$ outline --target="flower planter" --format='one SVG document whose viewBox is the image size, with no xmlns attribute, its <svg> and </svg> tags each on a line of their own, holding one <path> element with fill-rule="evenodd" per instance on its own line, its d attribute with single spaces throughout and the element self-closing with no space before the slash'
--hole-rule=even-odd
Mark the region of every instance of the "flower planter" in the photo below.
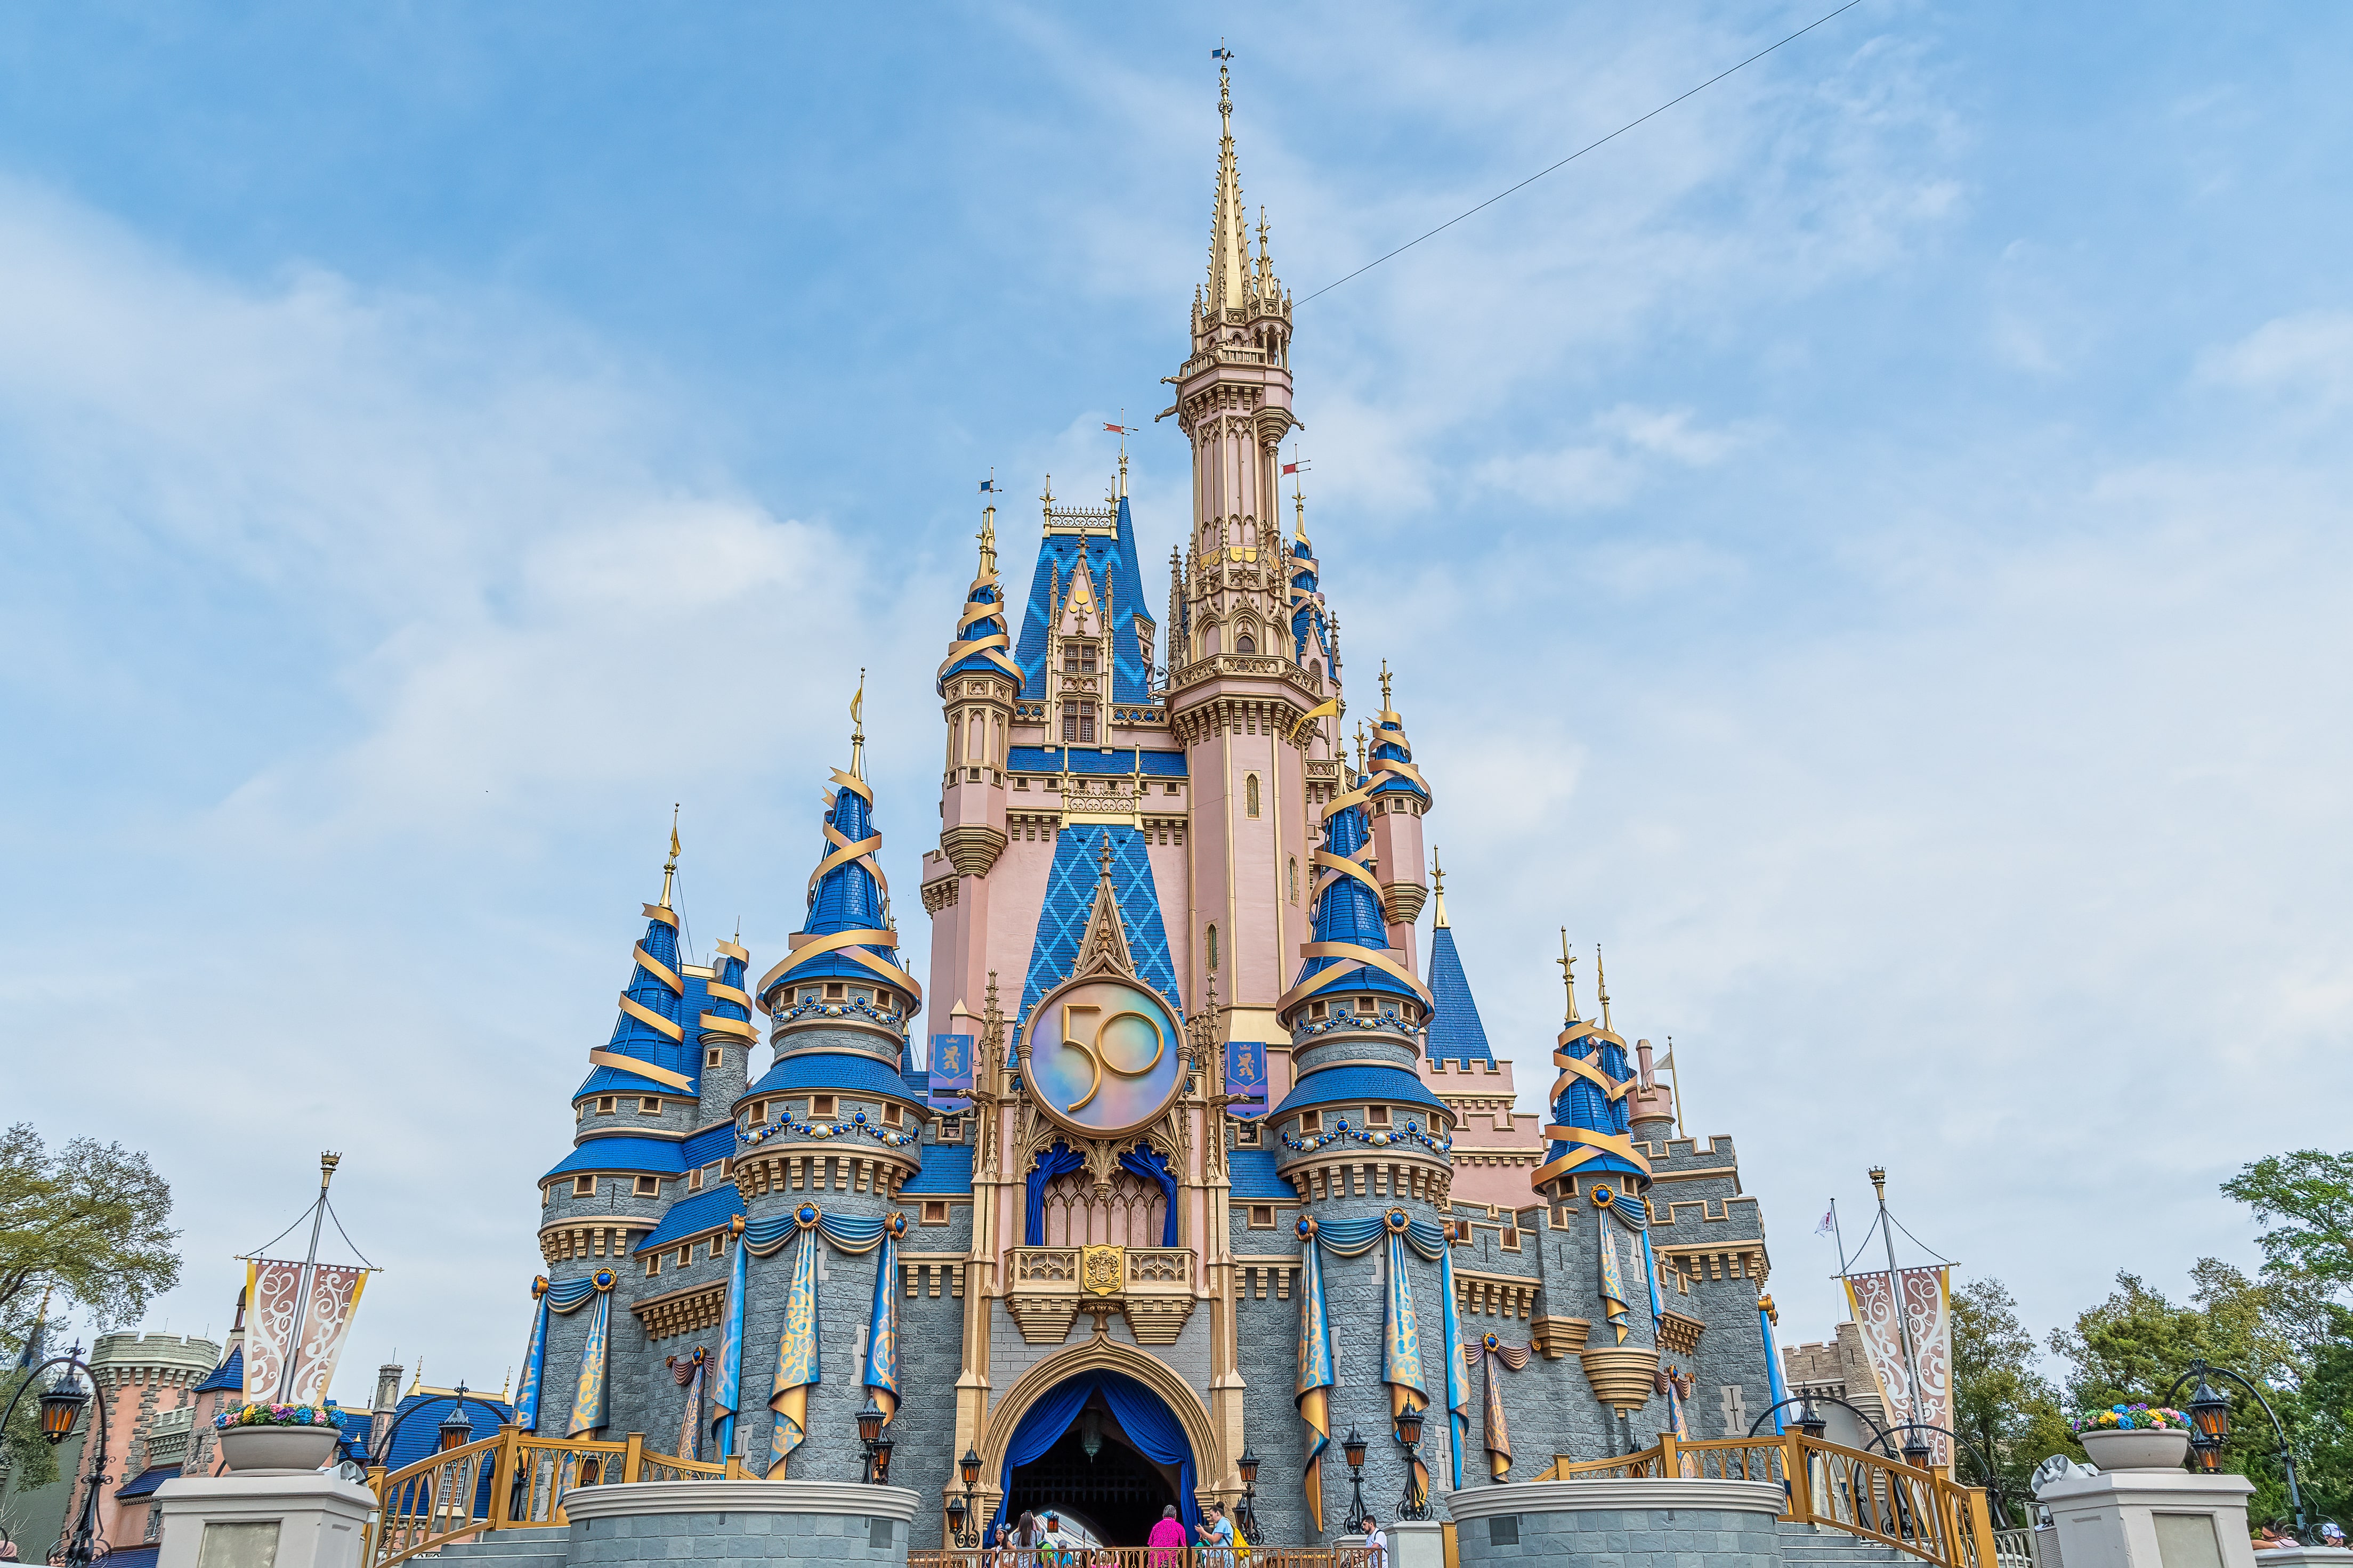
<svg viewBox="0 0 2353 1568">
<path fill-rule="evenodd" d="M 2189 1451 L 2189 1433 L 2182 1429 L 2108 1429 L 2084 1431 L 2077 1435 L 2094 1466 L 2102 1472 L 2180 1468 Z"/>
<path fill-rule="evenodd" d="M 342 1434 L 332 1426 L 253 1425 L 221 1427 L 216 1435 L 226 1468 L 233 1472 L 272 1471 L 308 1471 L 319 1469 L 332 1455 Z"/>
</svg>

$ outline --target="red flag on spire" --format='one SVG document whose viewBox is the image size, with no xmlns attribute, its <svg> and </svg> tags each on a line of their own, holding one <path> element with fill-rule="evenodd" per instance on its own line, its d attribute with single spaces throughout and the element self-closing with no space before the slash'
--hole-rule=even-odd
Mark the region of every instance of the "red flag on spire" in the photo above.
<svg viewBox="0 0 2353 1568">
<path fill-rule="evenodd" d="M 1135 433 L 1138 427 L 1129 427 L 1106 422 L 1103 426 L 1103 429 L 1108 432 L 1124 434 Z"/>
</svg>

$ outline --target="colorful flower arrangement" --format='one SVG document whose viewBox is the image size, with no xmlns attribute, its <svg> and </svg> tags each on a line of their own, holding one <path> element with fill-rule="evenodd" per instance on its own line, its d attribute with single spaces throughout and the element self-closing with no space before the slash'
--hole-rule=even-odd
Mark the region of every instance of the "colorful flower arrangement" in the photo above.
<svg viewBox="0 0 2353 1568">
<path fill-rule="evenodd" d="M 2124 1430 L 2190 1430 L 2189 1419 L 2180 1411 L 2170 1406 L 2154 1406 L 2145 1403 L 2128 1405 L 2119 1404 L 2104 1410 L 2070 1416 L 2070 1430 L 2078 1435 L 2089 1432 Z"/>
<path fill-rule="evenodd" d="M 213 1419 L 216 1428 L 248 1426 L 315 1426 L 333 1427 L 337 1426 L 338 1408 L 331 1398 L 323 1408 L 302 1405 L 257 1402 L 220 1412 Z"/>
</svg>

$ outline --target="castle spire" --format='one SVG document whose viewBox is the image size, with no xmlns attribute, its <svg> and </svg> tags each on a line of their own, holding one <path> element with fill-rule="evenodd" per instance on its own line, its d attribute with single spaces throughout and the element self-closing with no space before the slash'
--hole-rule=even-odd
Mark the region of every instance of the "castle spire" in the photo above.
<svg viewBox="0 0 2353 1568">
<path fill-rule="evenodd" d="M 675 818 L 661 902 L 640 906 L 648 922 L 643 938 L 633 950 L 631 976 L 618 998 L 618 1015 L 607 1044 L 588 1053 L 593 1070 L 574 1096 L 655 1089 L 682 1095 L 695 1093 L 701 1056 L 684 1038 L 684 984 L 680 973 L 679 919 L 671 905 L 679 845 Z"/>
<path fill-rule="evenodd" d="M 1249 241 L 1231 126 L 1232 107 L 1229 66 L 1220 63 L 1220 110 L 1222 128 L 1209 263 L 1209 278 L 1207 304 L 1213 313 L 1241 307 L 1249 289 Z"/>
<path fill-rule="evenodd" d="M 1566 996 L 1565 1021 L 1573 1024 L 1579 1021 L 1577 1005 L 1575 998 L 1573 969 L 1576 960 L 1569 951 L 1564 926 L 1560 931 L 1563 956 L 1557 963 L 1563 970 Z"/>
<path fill-rule="evenodd" d="M 1610 1001 L 1606 984 L 1606 973 L 1603 964 L 1601 946 L 1597 942 L 1596 954 L 1596 980 L 1602 1014 L 1602 1028 L 1604 1032 L 1613 1032 L 1610 1015 Z"/>
<path fill-rule="evenodd" d="M 678 828 L 679 804 L 674 802 L 672 832 L 670 836 L 669 858 L 664 866 L 664 885 L 659 904 L 661 909 L 671 909 L 674 877 L 681 847 Z"/>
<path fill-rule="evenodd" d="M 1434 930 L 1447 929 L 1450 924 L 1444 901 L 1443 873 L 1438 852 L 1433 846 L 1432 854 L 1432 880 L 1435 907 L 1434 917 Z"/>
<path fill-rule="evenodd" d="M 849 710 L 853 723 L 849 772 L 852 777 L 863 779 L 863 750 L 865 740 L 862 725 L 862 703 L 863 687 L 866 672 L 861 666 L 858 688 Z"/>
</svg>

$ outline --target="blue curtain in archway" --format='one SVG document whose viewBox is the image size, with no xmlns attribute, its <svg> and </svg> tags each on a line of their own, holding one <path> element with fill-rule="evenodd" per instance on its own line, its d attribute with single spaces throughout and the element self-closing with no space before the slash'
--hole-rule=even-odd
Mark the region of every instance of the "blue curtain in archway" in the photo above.
<svg viewBox="0 0 2353 1568">
<path fill-rule="evenodd" d="M 1084 1163 L 1083 1156 L 1071 1151 L 1065 1143 L 1059 1142 L 1040 1152 L 1027 1179 L 1024 1247 L 1041 1247 L 1045 1245 L 1044 1198 L 1047 1185 L 1057 1177 L 1081 1169 Z"/>
<path fill-rule="evenodd" d="M 1006 1529 L 1013 1472 L 1044 1456 L 1068 1431 L 1094 1392 L 1101 1391 L 1123 1431 L 1138 1450 L 1155 1462 L 1179 1467 L 1178 1501 L 1189 1529 L 1198 1513 L 1196 1466 L 1182 1423 L 1159 1397 L 1124 1374 L 1096 1370 L 1071 1378 L 1042 1394 L 1023 1415 L 1009 1441 L 1000 1483 L 1000 1500 L 988 1537 L 992 1542 L 1001 1542 Z"/>
<path fill-rule="evenodd" d="M 1166 1248 L 1178 1246 L 1177 1178 L 1168 1168 L 1166 1157 L 1159 1150 L 1148 1144 L 1139 1144 L 1120 1155 L 1120 1163 L 1124 1169 L 1155 1183 L 1163 1193 L 1165 1204 L 1164 1232 L 1160 1245 Z"/>
</svg>

